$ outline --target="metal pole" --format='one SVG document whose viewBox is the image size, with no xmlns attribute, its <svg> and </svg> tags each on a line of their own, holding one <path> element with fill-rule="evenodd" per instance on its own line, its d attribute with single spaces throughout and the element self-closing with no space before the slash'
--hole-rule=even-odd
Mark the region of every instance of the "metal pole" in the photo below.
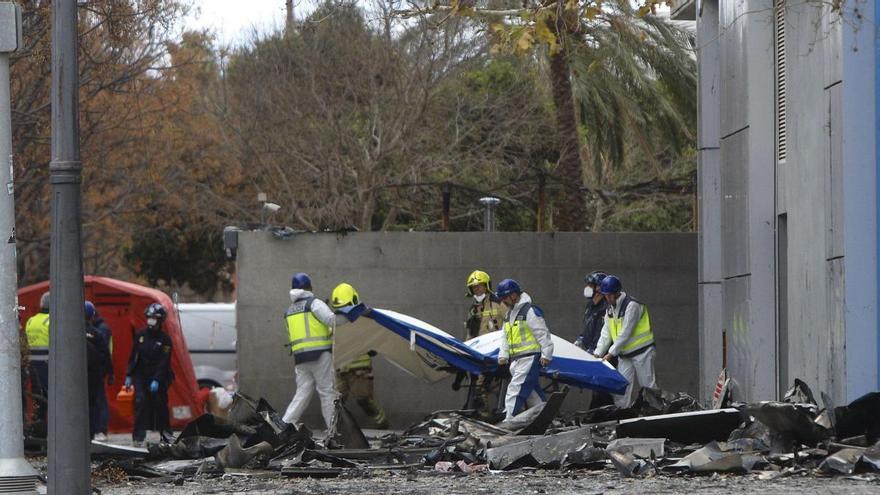
<svg viewBox="0 0 880 495">
<path fill-rule="evenodd" d="M 484 226 L 484 232 L 491 232 L 495 231 L 495 223 L 494 208 L 500 203 L 500 199 L 495 197 L 484 197 L 479 199 L 479 202 L 485 207 Z"/>
<path fill-rule="evenodd" d="M 441 221 L 442 227 L 440 228 L 444 231 L 449 231 L 450 225 L 450 213 L 451 191 L 451 187 L 449 183 L 444 183 L 441 190 L 442 196 L 442 216 Z"/>
<path fill-rule="evenodd" d="M 50 165 L 52 190 L 52 227 L 50 268 L 51 300 L 50 315 L 51 329 L 49 363 L 49 406 L 48 445 L 49 467 L 48 488 L 50 494 L 87 495 L 91 492 L 89 466 L 89 444 L 86 367 L 86 346 L 84 334 L 83 283 L 81 232 L 81 167 L 79 150 L 78 105 L 79 85 L 78 62 L 77 0 L 53 0 L 52 43 L 52 160 Z"/>
<path fill-rule="evenodd" d="M 4 39 L 0 40 L 0 184 L 6 184 L 6 194 L 0 194 L 0 238 L 7 240 L 0 243 L 0 343 L 0 397 L 6 398 L 0 406 L 0 493 L 36 494 L 36 472 L 24 458 L 22 414 L 22 402 L 16 399 L 22 395 L 21 382 L 21 360 L 19 340 L 19 326 L 17 310 L 17 288 L 14 204 L 12 181 L 12 139 L 9 64 L 10 53 L 19 47 L 20 14 L 16 5 L 10 2 L 0 2 L 0 31 Z"/>
</svg>

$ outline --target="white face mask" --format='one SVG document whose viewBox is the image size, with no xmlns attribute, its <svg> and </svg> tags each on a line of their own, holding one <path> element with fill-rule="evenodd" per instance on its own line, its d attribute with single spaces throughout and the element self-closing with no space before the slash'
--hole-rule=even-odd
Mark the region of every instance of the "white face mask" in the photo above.
<svg viewBox="0 0 880 495">
<path fill-rule="evenodd" d="M 148 326 L 153 327 L 154 327 L 157 325 L 158 321 L 156 318 L 148 318 L 147 321 Z"/>
<path fill-rule="evenodd" d="M 484 292 L 483 294 L 479 295 L 474 295 L 473 297 L 477 303 L 480 303 L 485 299 L 486 295 Z"/>
<path fill-rule="evenodd" d="M 587 285 L 584 289 L 584 297 L 588 299 L 592 298 L 594 294 L 594 292 L 592 288 L 588 286 Z"/>
</svg>

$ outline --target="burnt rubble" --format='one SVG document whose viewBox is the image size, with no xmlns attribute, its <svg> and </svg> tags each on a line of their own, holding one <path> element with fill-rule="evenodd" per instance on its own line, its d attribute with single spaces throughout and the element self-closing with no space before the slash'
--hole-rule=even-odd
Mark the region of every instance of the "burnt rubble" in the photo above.
<svg viewBox="0 0 880 495">
<path fill-rule="evenodd" d="M 493 424 L 476 419 L 473 411 L 439 411 L 403 431 L 368 439 L 344 406 L 337 405 L 337 422 L 320 442 L 305 428 L 284 423 L 268 402 L 238 394 L 225 418 L 205 414 L 192 422 L 169 444 L 150 445 L 147 450 L 93 442 L 92 457 L 97 463 L 96 471 L 130 479 L 175 482 L 231 475 L 260 478 L 321 478 L 364 475 L 377 470 L 472 475 L 527 469 L 592 472 L 607 471 L 628 478 L 699 475 L 710 473 L 753 474 L 763 481 L 789 475 L 839 476 L 859 475 L 880 478 L 880 393 L 870 393 L 845 406 L 834 406 L 823 393 L 821 407 L 807 385 L 798 379 L 782 400 L 720 405 L 729 407 L 705 409 L 691 396 L 643 388 L 634 406 L 623 410 L 609 406 L 582 412 L 559 414 L 567 391 L 553 393 L 545 403 L 528 410 L 509 421 Z"/>
</svg>

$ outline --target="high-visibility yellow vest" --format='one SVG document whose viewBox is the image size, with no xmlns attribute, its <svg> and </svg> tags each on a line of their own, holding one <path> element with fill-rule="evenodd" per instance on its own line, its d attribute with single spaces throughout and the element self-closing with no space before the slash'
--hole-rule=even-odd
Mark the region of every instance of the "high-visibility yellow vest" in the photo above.
<svg viewBox="0 0 880 495">
<path fill-rule="evenodd" d="M 27 320 L 26 327 L 26 333 L 29 347 L 32 349 L 39 348 L 48 348 L 49 344 L 50 321 L 49 320 L 50 316 L 49 313 L 38 313 Z"/>
<path fill-rule="evenodd" d="M 368 354 L 363 354 L 345 365 L 341 367 L 339 371 L 344 373 L 354 371 L 365 369 L 372 369 L 372 357 Z"/>
<path fill-rule="evenodd" d="M 644 347 L 654 342 L 654 337 L 650 325 L 648 310 L 646 306 L 642 305 L 643 311 L 641 316 L 627 343 L 621 350 L 620 354 L 624 356 L 627 354 Z M 615 318 L 610 307 L 607 316 L 610 326 L 610 335 L 612 342 L 616 342 L 618 336 L 622 330 L 624 316 L 627 308 L 632 301 L 639 302 L 628 296 L 627 296 L 620 307 L 617 317 Z"/>
<path fill-rule="evenodd" d="M 526 319 L 528 311 L 531 309 L 531 304 L 527 303 L 519 311 L 513 323 L 505 322 L 504 328 L 509 350 L 509 357 L 511 360 L 522 356 L 541 352 L 541 347 L 527 323 Z"/>
<path fill-rule="evenodd" d="M 332 338 L 330 328 L 315 317 L 311 310 L 314 296 L 294 302 L 286 315 L 286 321 L 291 352 L 294 355 L 312 351 L 332 349 Z"/>
</svg>

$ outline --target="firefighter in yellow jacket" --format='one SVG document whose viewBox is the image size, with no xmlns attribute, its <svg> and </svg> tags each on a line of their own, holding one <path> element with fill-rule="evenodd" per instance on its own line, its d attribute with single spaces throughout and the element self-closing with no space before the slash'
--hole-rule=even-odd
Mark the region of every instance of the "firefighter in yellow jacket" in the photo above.
<svg viewBox="0 0 880 495">
<path fill-rule="evenodd" d="M 344 403 L 348 397 L 353 397 L 358 405 L 373 422 L 378 429 L 388 429 L 389 423 L 382 406 L 374 399 L 374 378 L 372 372 L 372 358 L 375 354 L 373 350 L 368 353 L 362 355 L 337 370 L 337 385 L 340 397 Z M 347 306 L 355 306 L 360 303 L 358 293 L 351 284 L 341 283 L 332 292 L 330 304 L 334 310 Z"/>
<path fill-rule="evenodd" d="M 466 281 L 467 293 L 473 300 L 465 323 L 467 340 L 475 338 L 501 329 L 502 322 L 505 311 L 503 306 L 493 292 L 489 274 L 481 270 L 475 270 L 468 277 Z M 498 381 L 494 376 L 480 375 L 470 375 L 471 385 L 469 389 L 465 409 L 475 409 L 485 419 L 491 418 L 493 409 L 491 397 L 498 391 Z M 457 390 L 464 376 L 463 372 L 456 379 L 453 388 Z"/>
</svg>

